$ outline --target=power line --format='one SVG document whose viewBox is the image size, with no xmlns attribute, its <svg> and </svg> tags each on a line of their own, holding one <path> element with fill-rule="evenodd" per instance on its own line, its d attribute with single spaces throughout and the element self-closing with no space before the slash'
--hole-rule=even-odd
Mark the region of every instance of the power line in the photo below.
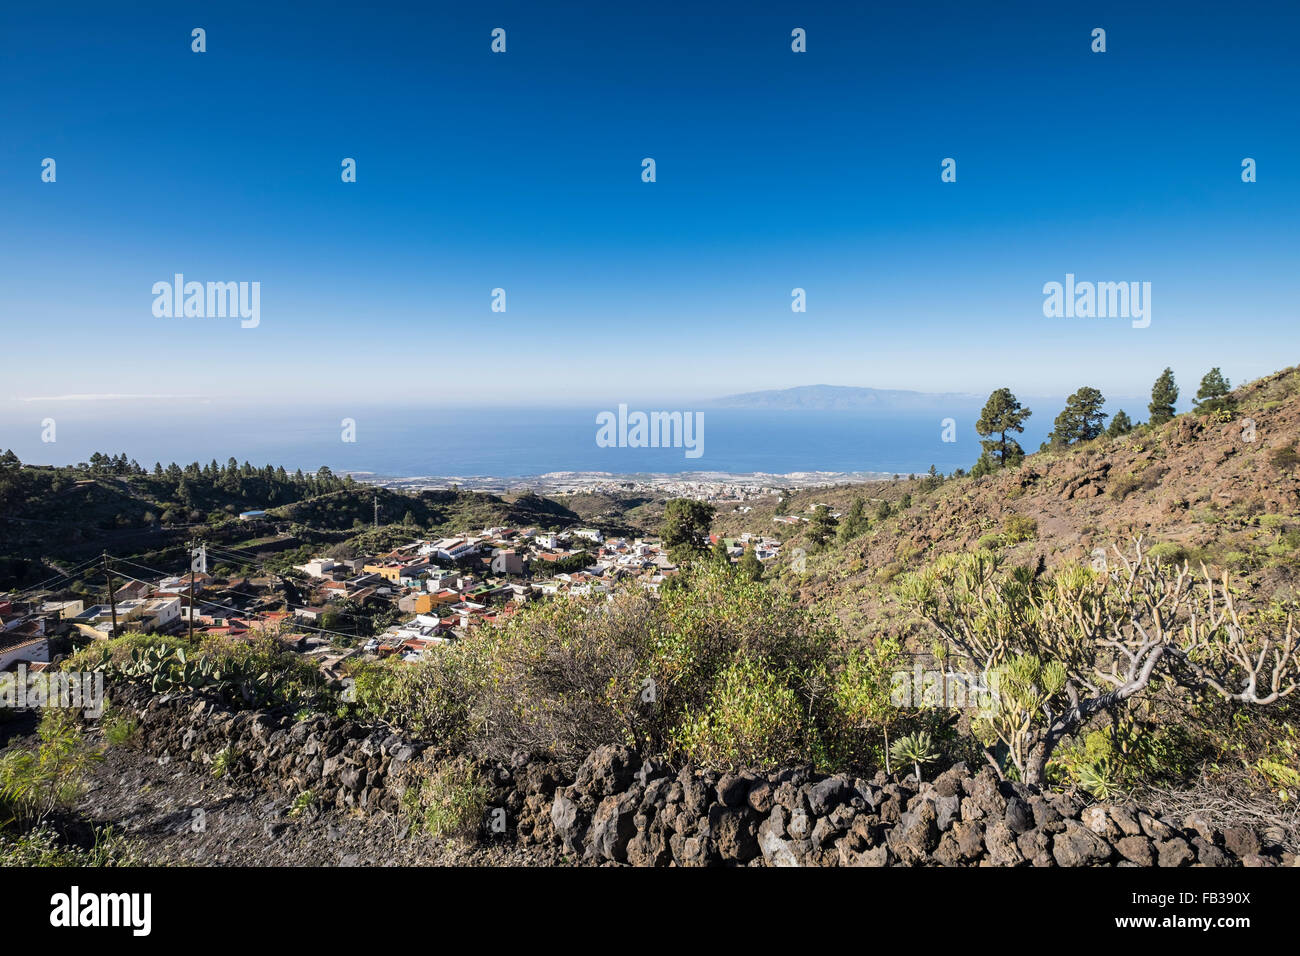
<svg viewBox="0 0 1300 956">
<path fill-rule="evenodd" d="M 293 626 L 298 629 L 319 632 L 355 640 L 360 635 L 348 634 L 327 629 L 313 627 L 300 623 L 295 620 Z M 249 617 L 264 614 L 270 612 L 251 612 L 238 608 L 222 604 L 209 600 L 202 602 L 209 606 L 233 612 L 242 616 Z M 115 559 L 163 577 L 169 576 L 166 573 L 125 559 Z M 143 584 L 152 586 L 152 582 L 130 576 L 119 570 L 117 573 L 122 577 Z"/>
<path fill-rule="evenodd" d="M 335 609 L 329 609 L 338 616 L 351 618 L 357 620 L 374 620 L 369 615 L 355 614 Z M 225 588 L 225 592 L 253 599 L 260 599 L 260 596 L 246 592 L 235 590 L 231 588 Z M 285 603 L 286 607 L 292 610 L 310 610 L 313 606 L 305 605 L 295 605 L 286 599 Z M 264 565 L 259 564 L 259 568 L 263 574 L 276 574 L 267 570 Z M 209 547 L 209 553 L 215 554 L 220 557 L 220 549 Z"/>
<path fill-rule="evenodd" d="M 237 555 L 241 558 L 245 558 L 249 561 L 260 561 L 256 554 L 251 551 L 244 550 L 231 545 L 218 545 L 208 544 L 208 551 L 226 551 L 226 553 Z"/>
<path fill-rule="evenodd" d="M 100 556 L 96 556 L 78 564 L 69 569 L 36 584 L 23 589 L 12 592 L 20 596 L 34 593 L 43 590 L 49 590 L 51 582 L 72 577 L 79 572 L 101 560 Z"/>
<path fill-rule="evenodd" d="M 353 640 L 357 639 L 359 635 L 345 633 L 317 627 L 310 626 L 294 620 L 292 627 L 296 630 L 304 630 L 346 638 Z M 206 598 L 202 603 L 210 607 L 232 612 L 242 617 L 255 617 L 270 612 L 251 612 L 234 607 L 221 604 Z M 131 576 L 119 571 L 118 574 L 125 579 L 148 585 L 153 584 L 151 582 Z"/>
</svg>

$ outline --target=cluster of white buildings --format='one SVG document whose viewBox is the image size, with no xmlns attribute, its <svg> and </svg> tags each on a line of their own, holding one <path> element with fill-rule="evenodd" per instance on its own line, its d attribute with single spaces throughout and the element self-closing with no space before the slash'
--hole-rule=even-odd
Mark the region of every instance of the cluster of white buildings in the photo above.
<svg viewBox="0 0 1300 956">
<path fill-rule="evenodd" d="M 502 622 L 530 600 L 563 595 L 583 596 L 611 593 L 616 587 L 629 583 L 655 590 L 677 569 L 656 538 L 609 537 L 596 528 L 576 528 L 564 531 L 492 527 L 477 533 L 433 540 L 419 539 L 388 553 L 342 562 L 319 556 L 296 568 L 310 579 L 312 605 L 297 612 L 298 619 L 317 624 L 327 616 L 330 602 L 373 596 L 391 599 L 405 619 L 364 642 L 357 650 L 362 654 L 416 659 L 431 646 L 465 638 L 475 627 Z M 738 559 L 751 544 L 762 561 L 779 556 L 780 540 L 746 534 L 727 542 L 729 555 Z"/>
<path fill-rule="evenodd" d="M 201 571 L 149 581 L 129 580 L 114 591 L 112 603 L 88 604 L 81 600 L 30 602 L 0 599 L 0 668 L 49 661 L 49 634 L 77 632 L 92 639 L 103 639 L 126 631 L 220 634 L 238 638 L 261 633 L 275 633 L 300 652 L 316 657 L 327 671 L 357 654 L 414 660 L 432 646 L 468 637 L 476 627 L 499 624 L 532 600 L 563 595 L 601 595 L 628 584 L 656 590 L 678 570 L 655 537 L 608 537 L 595 527 L 553 531 L 493 527 L 474 534 L 413 541 L 387 553 L 342 559 L 319 555 L 296 567 L 299 583 L 282 592 L 280 581 L 271 576 L 218 580 Z M 400 620 L 355 647 L 340 648 L 330 627 L 332 609 L 344 615 L 362 610 Z M 780 553 L 780 540 L 746 533 L 723 543 L 734 560 L 752 546 L 760 561 L 775 559 Z M 295 586 L 299 597 L 290 601 Z"/>
</svg>

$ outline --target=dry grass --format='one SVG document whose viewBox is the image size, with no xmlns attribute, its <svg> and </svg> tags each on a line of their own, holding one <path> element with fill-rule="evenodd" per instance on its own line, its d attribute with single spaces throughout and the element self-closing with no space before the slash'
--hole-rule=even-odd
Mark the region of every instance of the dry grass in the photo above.
<svg viewBox="0 0 1300 956">
<path fill-rule="evenodd" d="M 1158 813 L 1180 821 L 1188 814 L 1199 813 L 1218 828 L 1243 827 L 1255 830 L 1292 852 L 1300 853 L 1300 802 L 1293 800 L 1283 804 L 1269 792 L 1260 790 L 1257 781 L 1252 781 L 1243 774 L 1232 777 L 1218 777 L 1213 780 L 1203 779 L 1196 784 L 1175 789 L 1150 786 L 1137 797 Z"/>
</svg>

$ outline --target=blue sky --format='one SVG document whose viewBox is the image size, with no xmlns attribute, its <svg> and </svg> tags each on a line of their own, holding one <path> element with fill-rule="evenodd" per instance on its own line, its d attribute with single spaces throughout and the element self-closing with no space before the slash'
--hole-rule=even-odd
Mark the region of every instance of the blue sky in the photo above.
<svg viewBox="0 0 1300 956">
<path fill-rule="evenodd" d="M 682 400 L 753 389 L 824 383 L 982 393 L 1004 384 L 1025 395 L 1063 395 L 1084 383 L 1132 397 L 1172 364 L 1188 397 L 1211 364 L 1238 383 L 1296 362 L 1300 340 L 1295 289 L 1300 213 L 1299 4 L 1211 3 L 799 4 L 492 4 L 316 5 L 296 11 L 265 4 L 6 5 L 0 16 L 0 324 L 6 358 L 0 402 L 28 417 L 55 403 L 16 401 L 83 393 L 197 396 L 216 404 L 519 402 Z M 1044 319 L 1042 286 L 1069 273 L 1088 280 L 1152 282 L 1152 325 L 1134 330 L 1125 319 Z M 261 323 L 154 317 L 150 287 L 180 271 L 187 279 L 261 282 Z M 958 182 L 940 183 L 942 158 L 957 158 Z M 190 52 L 190 29 L 206 28 L 208 52 Z M 341 158 L 357 159 L 358 182 L 340 182 Z M 790 312 L 791 288 L 807 289 L 808 312 Z M 507 29 L 507 53 L 489 52 L 492 28 Z M 790 52 L 792 28 L 807 29 L 808 53 Z M 1107 53 L 1090 52 L 1091 29 L 1107 29 Z M 57 183 L 40 182 L 41 159 L 57 159 Z M 1239 164 L 1255 157 L 1259 182 L 1242 184 Z M 492 288 L 506 288 L 508 311 L 490 311 Z M 658 182 L 640 181 L 645 156 L 656 158 Z"/>
</svg>

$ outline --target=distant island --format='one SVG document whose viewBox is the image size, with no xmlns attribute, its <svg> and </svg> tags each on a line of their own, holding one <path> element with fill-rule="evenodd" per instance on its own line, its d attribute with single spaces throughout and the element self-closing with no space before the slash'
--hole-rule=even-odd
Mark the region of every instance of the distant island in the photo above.
<svg viewBox="0 0 1300 956">
<path fill-rule="evenodd" d="M 967 403 L 979 400 L 979 396 L 963 393 L 929 393 L 907 390 L 880 389 L 865 387 L 826 385 L 822 384 L 774 390 L 756 391 L 725 396 L 712 400 L 711 404 L 722 407 L 772 409 L 845 410 L 868 409 L 900 411 L 948 406 L 958 402 Z"/>
</svg>

